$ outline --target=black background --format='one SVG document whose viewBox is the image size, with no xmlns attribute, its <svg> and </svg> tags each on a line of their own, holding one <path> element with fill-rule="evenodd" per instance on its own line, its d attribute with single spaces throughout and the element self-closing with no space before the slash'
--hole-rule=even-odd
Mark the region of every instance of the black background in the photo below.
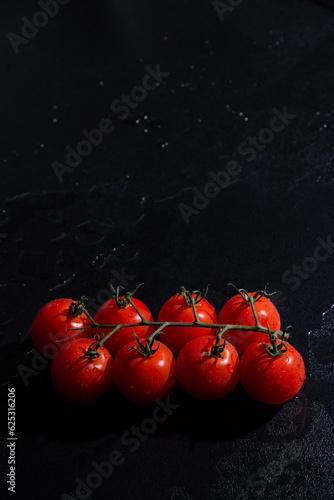
<svg viewBox="0 0 334 500">
<path fill-rule="evenodd" d="M 323 250 L 323 261 L 312 258 L 320 240 L 332 240 L 334 201 L 333 102 L 334 12 L 308 0 L 245 1 L 225 12 L 221 21 L 211 1 L 139 0 L 70 1 L 15 53 L 7 34 L 21 35 L 24 15 L 29 21 L 40 8 L 36 1 L 17 1 L 1 6 L 0 24 L 1 74 L 1 200 L 0 204 L 1 318 L 2 444 L 2 498 L 15 498 L 7 492 L 6 405 L 7 386 L 17 388 L 16 498 L 59 499 L 65 494 L 76 496 L 76 477 L 85 482 L 94 468 L 92 463 L 106 461 L 112 449 L 120 451 L 125 461 L 93 491 L 89 499 L 172 499 L 333 498 L 333 355 L 334 299 L 332 285 L 334 277 L 333 249 Z M 279 290 L 275 300 L 284 326 L 293 325 L 291 341 L 304 357 L 308 376 L 300 393 L 282 407 L 267 407 L 251 401 L 240 386 L 227 398 L 213 403 L 196 402 L 176 387 L 169 401 L 178 408 L 133 450 L 121 443 L 121 435 L 151 417 L 156 405 L 137 406 L 123 400 L 113 387 L 108 395 L 92 405 L 73 405 L 62 400 L 52 388 L 48 367 L 41 366 L 25 385 L 18 373 L 18 365 L 33 366 L 34 358 L 29 328 L 36 313 L 46 302 L 59 297 L 90 297 L 93 310 L 109 297 L 105 290 L 112 277 L 117 286 L 125 274 L 129 290 L 144 281 L 138 295 L 156 316 L 162 304 L 183 285 L 194 290 L 211 284 L 209 299 L 218 311 L 233 292 L 226 286 L 229 281 L 250 291 L 260 289 L 268 282 L 271 290 Z M 66 145 L 75 148 L 83 138 L 82 129 L 92 130 L 108 115 L 116 127 L 73 171 L 64 173 L 60 183 L 51 163 L 65 163 Z M 112 102 L 142 83 L 147 69 L 158 66 L 169 75 L 123 120 L 109 109 Z M 209 173 L 223 171 L 230 160 L 238 161 L 241 172 L 185 222 L 179 204 L 193 206 L 196 187 L 202 194 L 212 180 Z M 240 144 L 269 125 L 274 109 L 284 110 L 295 117 L 250 161 L 237 150 Z M 292 266 L 302 266 L 302 277 L 293 281 L 297 271 Z"/>
</svg>

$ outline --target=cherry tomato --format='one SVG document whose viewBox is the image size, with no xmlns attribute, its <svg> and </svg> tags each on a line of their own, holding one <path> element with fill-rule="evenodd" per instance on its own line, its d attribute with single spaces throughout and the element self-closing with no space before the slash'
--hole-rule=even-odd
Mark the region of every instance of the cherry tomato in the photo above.
<svg viewBox="0 0 334 500">
<path fill-rule="evenodd" d="M 202 336 L 194 339 L 185 345 L 181 350 L 177 359 L 177 378 L 180 384 L 188 393 L 197 398 L 205 400 L 214 400 L 229 394 L 237 384 L 239 379 L 239 356 L 234 346 L 226 341 L 224 350 L 220 353 L 221 357 L 207 353 L 215 346 L 216 338 L 212 336 Z"/>
<path fill-rule="evenodd" d="M 131 323 L 137 323 L 141 321 L 141 318 L 134 308 L 130 303 L 124 306 L 118 305 L 114 297 L 103 304 L 96 313 L 94 319 L 98 324 L 111 324 L 113 325 Z M 155 330 L 155 326 L 140 326 L 136 327 L 128 327 L 122 328 L 112 334 L 103 344 L 110 352 L 114 358 L 118 351 L 126 344 L 134 339 L 133 333 L 135 333 L 142 338 L 148 338 Z M 145 304 L 141 300 L 134 298 L 131 299 L 146 320 L 153 321 L 153 316 Z M 98 340 L 106 336 L 112 329 L 100 328 L 93 328 L 93 336 Z"/>
<path fill-rule="evenodd" d="M 285 342 L 288 349 L 285 354 L 274 356 L 268 353 L 265 347 L 262 343 L 256 342 L 250 345 L 245 351 L 241 359 L 240 370 L 240 377 L 243 385 L 248 394 L 256 400 L 262 403 L 269 404 L 280 404 L 287 401 L 297 394 L 302 386 L 305 379 L 305 368 L 302 356 L 291 344 Z"/>
<path fill-rule="evenodd" d="M 52 358 L 64 343 L 60 341 L 72 336 L 77 332 L 66 329 L 79 328 L 86 326 L 90 326 L 91 322 L 85 314 L 76 315 L 70 309 L 71 303 L 76 302 L 71 299 L 64 298 L 54 300 L 43 306 L 37 314 L 33 321 L 31 328 L 31 338 L 36 348 L 45 355 Z M 92 335 L 91 329 L 85 329 L 74 338 L 90 338 Z"/>
<path fill-rule="evenodd" d="M 171 350 L 174 354 L 178 354 L 186 343 L 194 339 L 205 335 L 215 335 L 218 328 L 194 327 L 175 327 L 171 326 L 164 329 L 160 336 L 162 340 Z M 178 294 L 171 297 L 162 307 L 158 316 L 158 322 L 168 321 L 173 322 L 194 322 L 194 314 L 192 306 L 188 304 L 186 300 L 182 294 Z M 207 323 L 217 323 L 217 316 L 213 306 L 204 298 L 195 305 L 199 321 Z M 192 297 L 196 296 L 193 292 Z"/>
<path fill-rule="evenodd" d="M 250 304 L 245 301 L 238 293 L 226 302 L 220 312 L 218 319 L 218 324 L 225 324 L 246 325 L 250 326 L 255 325 L 255 319 Z M 280 316 L 275 306 L 268 298 L 264 296 L 254 303 L 255 310 L 260 324 L 265 327 L 269 324 L 269 327 L 274 330 L 279 330 L 281 325 Z M 233 330 L 228 330 L 224 333 L 223 337 L 229 340 L 236 348 L 239 353 L 243 353 L 247 347 L 255 341 L 264 342 L 268 341 L 268 334 L 251 331 Z M 247 295 L 254 296 L 256 291 Z"/>
<path fill-rule="evenodd" d="M 94 341 L 94 339 L 81 339 L 74 339 L 62 346 L 54 358 L 51 367 L 51 375 L 54 387 L 63 397 L 73 402 L 87 402 L 94 401 L 106 393 L 112 382 L 112 372 L 113 360 L 108 350 L 102 346 L 98 349 L 99 357 L 93 358 L 85 357 L 89 347 Z"/>
<path fill-rule="evenodd" d="M 173 354 L 168 347 L 161 342 L 154 340 L 152 347 L 153 351 L 157 349 L 153 354 L 146 356 L 131 348 L 138 345 L 136 339 L 122 347 L 116 356 L 114 361 L 113 378 L 115 385 L 123 396 L 132 401 L 138 403 L 149 403 L 169 395 L 175 383 L 176 377 L 176 364 Z M 139 341 L 145 343 L 147 338 L 144 338 Z"/>
</svg>

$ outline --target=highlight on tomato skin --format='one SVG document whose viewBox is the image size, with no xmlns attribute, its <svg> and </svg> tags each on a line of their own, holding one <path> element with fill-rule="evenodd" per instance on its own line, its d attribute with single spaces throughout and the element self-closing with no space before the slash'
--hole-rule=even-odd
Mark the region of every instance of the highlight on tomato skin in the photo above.
<svg viewBox="0 0 334 500">
<path fill-rule="evenodd" d="M 208 354 L 216 343 L 216 337 L 212 336 L 203 336 L 194 339 L 186 344 L 181 350 L 177 360 L 177 380 L 186 392 L 199 399 L 206 400 L 211 400 L 218 399 L 230 393 L 235 387 L 239 380 L 239 368 L 240 362 L 238 353 L 234 346 L 230 343 L 226 342 L 223 350 L 219 356 Z"/>
<path fill-rule="evenodd" d="M 113 380 L 116 387 L 123 396 L 133 402 L 138 403 L 150 403 L 169 395 L 174 387 L 176 379 L 176 365 L 174 356 L 170 349 L 160 341 L 154 340 L 151 348 L 155 351 L 152 355 L 146 356 L 139 353 L 134 347 L 138 347 L 138 342 L 135 340 L 122 347 L 114 359 L 113 376 Z M 147 338 L 141 338 L 140 343 L 145 344 Z"/>
<path fill-rule="evenodd" d="M 225 303 L 220 312 L 218 318 L 218 323 L 225 324 L 241 325 L 250 326 L 255 325 L 255 318 L 251 306 L 238 294 L 231 298 Z M 272 330 L 280 330 L 281 326 L 280 315 L 276 308 L 269 298 L 263 296 L 258 300 L 254 304 L 255 309 L 260 325 L 265 327 L 269 326 Z M 268 334 L 254 331 L 228 330 L 224 333 L 223 337 L 230 341 L 241 355 L 246 350 L 248 346 L 257 341 L 264 342 L 268 342 Z M 248 293 L 249 296 L 254 296 L 257 292 Z"/>
<path fill-rule="evenodd" d="M 35 348 L 49 358 L 53 358 L 58 350 L 59 350 L 66 340 L 76 334 L 76 338 L 90 338 L 93 332 L 88 328 L 80 332 L 80 328 L 93 325 L 84 313 L 77 315 L 72 314 L 70 310 L 71 306 L 76 301 L 66 298 L 61 298 L 50 301 L 42 307 L 34 318 L 31 328 L 31 338 Z M 71 330 L 77 328 L 77 331 Z"/>
<path fill-rule="evenodd" d="M 112 374 L 113 360 L 111 355 L 107 349 L 102 346 L 98 349 L 100 356 L 95 358 L 85 357 L 89 347 L 94 341 L 94 339 L 73 339 L 61 347 L 52 361 L 51 370 L 51 376 L 53 384 L 56 390 L 66 399 L 73 402 L 89 402 L 97 400 L 107 392 L 112 383 Z"/>
<path fill-rule="evenodd" d="M 138 323 L 142 320 L 139 315 L 130 302 L 124 306 L 118 305 L 114 297 L 101 305 L 94 317 L 94 321 L 99 324 L 117 324 Z M 148 338 L 155 330 L 155 326 L 148 326 L 126 327 L 122 328 L 112 334 L 103 344 L 109 351 L 114 359 L 118 352 L 124 345 L 133 340 L 133 332 L 143 338 Z M 152 314 L 148 308 L 141 300 L 132 297 L 132 301 L 147 321 L 153 321 L 154 319 Z M 112 329 L 103 328 L 94 328 L 93 335 L 95 339 L 99 340 L 105 337 Z M 119 297 L 120 300 L 125 297 Z"/>
<path fill-rule="evenodd" d="M 267 352 L 265 347 L 262 343 L 256 342 L 248 347 L 242 356 L 240 366 L 240 375 L 241 381 L 247 393 L 256 400 L 265 404 L 282 404 L 294 397 L 300 391 L 305 379 L 305 367 L 303 359 L 300 353 L 290 343 L 286 342 L 287 352 L 278 356 L 273 356 Z"/>
<path fill-rule="evenodd" d="M 174 354 L 178 355 L 184 345 L 195 338 L 207 335 L 215 335 L 218 328 L 196 327 L 184 327 L 172 326 L 164 329 L 160 334 L 161 341 L 168 346 Z M 166 301 L 160 310 L 158 317 L 159 322 L 169 321 L 172 322 L 194 322 L 194 314 L 192 306 L 187 304 L 186 300 L 182 294 L 176 294 Z M 199 320 L 205 323 L 217 323 L 217 316 L 214 307 L 204 298 L 195 305 Z M 192 296 L 196 296 L 193 292 Z"/>
</svg>

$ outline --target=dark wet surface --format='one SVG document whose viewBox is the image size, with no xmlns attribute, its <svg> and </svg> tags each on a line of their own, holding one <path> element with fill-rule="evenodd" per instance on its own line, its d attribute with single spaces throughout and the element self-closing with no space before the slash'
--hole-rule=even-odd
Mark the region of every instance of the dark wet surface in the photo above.
<svg viewBox="0 0 334 500">
<path fill-rule="evenodd" d="M 297 0 L 264 5 L 261 1 L 242 2 L 225 13 L 222 23 L 211 1 L 103 1 L 97 3 L 70 1 L 15 54 L 7 33 L 22 34 L 22 15 L 31 19 L 40 8 L 36 2 L 18 2 L 1 7 L 1 112 L 0 295 L 2 414 L 2 454 L 6 462 L 6 399 L 8 386 L 17 388 L 16 498 L 46 499 L 75 498 L 141 500 L 301 498 L 334 499 L 333 479 L 334 419 L 333 379 L 334 277 L 334 203 L 333 98 L 334 12 L 314 2 Z M 299 394 L 283 406 L 267 407 L 251 400 L 240 386 L 224 400 L 209 403 L 193 401 L 177 386 L 172 394 L 170 416 L 151 433 L 147 418 L 151 420 L 156 405 L 137 406 L 123 400 L 113 387 L 99 402 L 81 407 L 62 400 L 52 389 L 48 362 L 35 356 L 29 330 L 36 312 L 54 298 L 87 296 L 92 313 L 109 297 L 109 282 L 132 289 L 144 282 L 138 294 L 156 317 L 162 304 L 183 285 L 196 290 L 211 284 L 208 298 L 218 313 L 232 292 L 226 285 L 230 282 L 251 291 L 268 286 L 279 291 L 276 300 L 283 326 L 292 325 L 290 341 L 304 356 L 307 378 Z M 66 164 L 67 146 L 75 150 L 85 137 L 82 131 L 95 129 L 108 117 L 116 127 L 74 167 L 67 167 L 60 183 L 51 164 Z M 111 112 L 110 105 L 142 84 L 148 68 L 157 69 L 169 74 L 122 120 L 122 112 Z M 98 487 L 92 483 L 91 494 L 76 490 L 78 477 L 87 485 L 95 464 L 107 461 L 113 449 L 124 459 Z M 238 173 L 231 175 L 229 185 L 212 195 L 213 175 L 224 179 L 228 161 L 238 162 Z M 287 120 L 282 131 L 270 133 L 270 123 L 286 106 Z M 33 370 L 25 383 L 18 373 L 20 365 Z M 254 137 L 261 139 L 259 149 L 243 144 Z M 6 498 L 6 472 L 2 474 L 1 498 Z M 132 435 L 133 425 L 142 429 L 141 439 Z"/>
</svg>

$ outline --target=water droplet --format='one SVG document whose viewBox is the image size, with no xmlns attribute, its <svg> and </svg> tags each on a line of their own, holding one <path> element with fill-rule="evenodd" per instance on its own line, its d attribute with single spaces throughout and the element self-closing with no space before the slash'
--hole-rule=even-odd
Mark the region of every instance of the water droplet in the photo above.
<svg viewBox="0 0 334 500">
<path fill-rule="evenodd" d="M 103 86 L 104 84 L 103 80 L 102 82 L 101 80 L 99 83 L 100 86 Z"/>
<path fill-rule="evenodd" d="M 227 369 L 231 374 L 234 370 L 234 368 L 232 364 L 227 364 L 226 369 L 227 367 Z"/>
</svg>

